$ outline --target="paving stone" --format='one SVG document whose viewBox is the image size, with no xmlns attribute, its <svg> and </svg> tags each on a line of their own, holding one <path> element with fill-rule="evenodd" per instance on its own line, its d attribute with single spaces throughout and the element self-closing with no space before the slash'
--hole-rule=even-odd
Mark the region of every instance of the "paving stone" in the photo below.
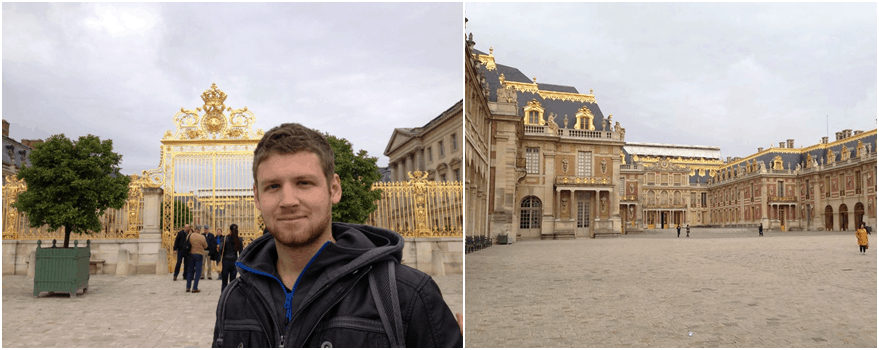
<svg viewBox="0 0 879 350">
<path fill-rule="evenodd" d="M 3 275 L 2 280 L 2 347 L 72 347 L 108 348 L 129 347 L 143 348 L 148 347 L 174 348 L 191 347 L 211 347 L 216 309 L 220 294 L 221 280 L 201 280 L 199 284 L 200 294 L 185 293 L 185 280 L 172 281 L 172 276 L 142 275 L 119 277 L 108 275 L 94 275 L 90 277 L 90 290 L 74 299 L 65 294 L 47 295 L 37 298 L 33 296 L 33 280 L 20 275 Z M 452 311 L 463 313 L 463 274 L 434 277 Z"/>
<path fill-rule="evenodd" d="M 747 229 L 692 229 L 690 238 L 677 238 L 674 230 L 654 230 L 613 239 L 550 241 L 520 241 L 510 245 L 498 245 L 466 255 L 466 293 L 467 323 L 465 341 L 467 347 L 867 347 L 877 347 L 877 277 L 875 248 L 860 256 L 853 232 L 767 232 L 763 238 Z"/>
</svg>

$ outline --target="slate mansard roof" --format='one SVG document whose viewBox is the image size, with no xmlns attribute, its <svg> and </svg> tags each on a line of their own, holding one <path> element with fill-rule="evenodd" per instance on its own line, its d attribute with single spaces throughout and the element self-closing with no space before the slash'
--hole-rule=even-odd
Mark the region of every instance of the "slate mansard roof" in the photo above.
<svg viewBox="0 0 879 350">
<path fill-rule="evenodd" d="M 832 146 L 826 148 L 822 148 L 820 143 L 808 147 L 791 149 L 787 148 L 771 148 L 736 161 L 730 162 L 727 166 L 735 166 L 737 163 L 743 166 L 749 162 L 755 163 L 759 162 L 763 162 L 766 169 L 771 169 L 771 165 L 776 156 L 780 156 L 786 169 L 796 168 L 797 164 L 806 164 L 809 153 L 817 163 L 820 158 L 822 163 L 826 165 L 828 150 L 832 150 L 838 162 L 844 145 L 854 156 L 859 140 L 865 145 L 869 144 L 870 150 L 875 150 L 877 145 L 877 137 L 875 131 L 852 136 L 845 139 L 827 143 Z"/>
<path fill-rule="evenodd" d="M 536 93 L 517 91 L 518 115 L 524 117 L 523 107 L 533 99 L 537 100 L 545 110 L 544 117 L 548 118 L 550 112 L 556 114 L 555 122 L 561 127 L 573 128 L 578 110 L 585 105 L 594 116 L 593 124 L 597 130 L 602 130 L 601 125 L 606 122 L 604 116 L 597 103 L 568 101 L 570 100 L 545 99 Z M 517 68 L 501 64 L 496 64 L 496 69 L 488 70 L 485 65 L 479 65 L 489 86 L 489 101 L 497 102 L 497 90 L 501 87 L 499 78 L 502 73 L 506 82 L 507 81 L 533 84 L 533 80 L 523 73 Z M 576 87 L 570 86 L 542 83 L 538 82 L 537 86 L 540 91 L 580 94 Z M 487 55 L 481 51 L 474 49 L 473 52 L 478 55 Z M 564 115 L 568 116 L 568 125 L 563 125 Z"/>
</svg>

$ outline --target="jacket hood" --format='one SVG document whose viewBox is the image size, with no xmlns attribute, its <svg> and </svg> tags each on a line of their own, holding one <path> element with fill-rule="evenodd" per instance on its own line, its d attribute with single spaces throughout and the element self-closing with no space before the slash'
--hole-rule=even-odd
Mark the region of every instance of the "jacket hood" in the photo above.
<svg viewBox="0 0 879 350">
<path fill-rule="evenodd" d="M 336 242 L 328 245 L 317 254 L 322 255 L 314 262 L 320 264 L 309 268 L 334 266 L 341 275 L 375 261 L 391 258 L 401 262 L 404 239 L 399 234 L 386 229 L 364 225 L 341 223 L 332 223 L 331 229 L 333 237 Z M 275 265 L 278 257 L 274 239 L 271 233 L 266 231 L 263 235 L 250 243 L 242 252 L 238 261 L 249 267 L 272 274 L 277 274 Z"/>
</svg>

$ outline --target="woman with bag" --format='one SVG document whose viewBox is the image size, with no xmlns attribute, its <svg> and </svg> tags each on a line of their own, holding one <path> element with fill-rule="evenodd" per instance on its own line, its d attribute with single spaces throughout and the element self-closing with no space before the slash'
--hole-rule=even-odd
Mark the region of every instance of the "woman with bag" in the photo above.
<svg viewBox="0 0 879 350">
<path fill-rule="evenodd" d="M 858 244 L 860 247 L 860 251 L 864 256 L 869 245 L 868 242 L 868 233 L 865 227 L 865 223 L 862 222 L 859 226 L 859 228 L 856 232 L 856 236 L 858 240 Z"/>
<path fill-rule="evenodd" d="M 220 255 L 222 258 L 222 268 L 221 277 L 222 283 L 221 288 L 221 292 L 226 288 L 227 284 L 236 278 L 237 270 L 236 272 L 235 262 L 237 261 L 239 253 L 242 251 L 243 247 L 242 243 L 238 235 L 238 228 L 237 224 L 231 224 L 228 235 L 224 237 Z"/>
</svg>

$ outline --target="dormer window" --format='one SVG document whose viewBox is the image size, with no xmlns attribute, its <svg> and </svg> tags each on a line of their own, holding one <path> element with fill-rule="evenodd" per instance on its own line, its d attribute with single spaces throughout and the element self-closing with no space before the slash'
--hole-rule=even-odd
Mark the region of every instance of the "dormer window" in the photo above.
<svg viewBox="0 0 879 350">
<path fill-rule="evenodd" d="M 544 125 L 545 123 L 543 115 L 545 110 L 541 105 L 536 99 L 532 99 L 524 108 L 525 115 L 524 120 L 525 125 Z"/>
<path fill-rule="evenodd" d="M 575 129 L 584 130 L 596 130 L 593 124 L 594 116 L 587 106 L 584 106 L 577 111 L 576 118 Z"/>
</svg>

